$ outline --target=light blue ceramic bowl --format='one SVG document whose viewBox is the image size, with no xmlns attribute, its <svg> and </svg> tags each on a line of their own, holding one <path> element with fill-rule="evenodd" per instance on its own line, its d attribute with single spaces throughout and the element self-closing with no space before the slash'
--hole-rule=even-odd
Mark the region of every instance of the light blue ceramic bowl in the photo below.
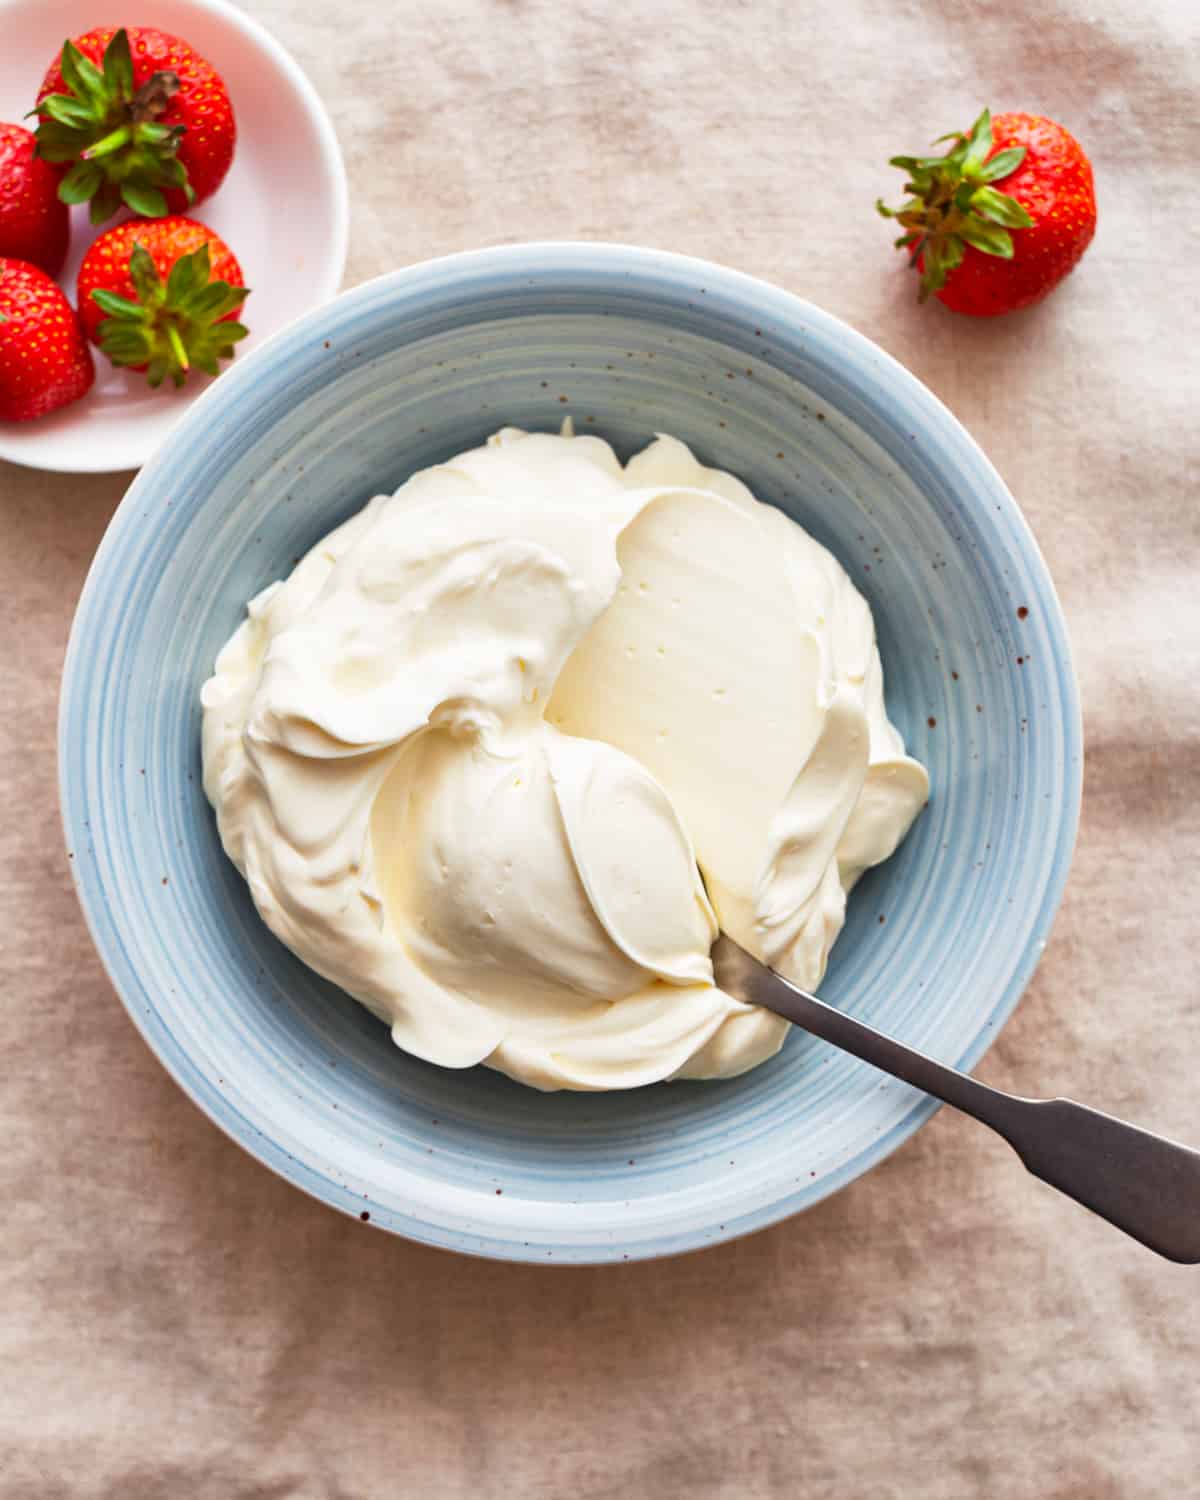
<svg viewBox="0 0 1200 1500">
<path fill-rule="evenodd" d="M 379 278 L 311 314 L 235 365 L 199 400 L 128 492 L 98 552 L 75 619 L 61 696 L 60 749 L 62 811 L 79 894 L 101 955 L 135 1023 L 182 1087 L 232 1137 L 285 1177 L 341 1210 L 425 1242 L 482 1255 L 545 1262 L 616 1261 L 687 1250 L 747 1232 L 814 1204 L 885 1157 L 933 1113 L 932 1101 L 798 1033 L 774 1061 L 731 1083 L 665 1085 L 615 1095 L 539 1095 L 486 1070 L 447 1072 L 403 1055 L 369 1013 L 308 971 L 269 935 L 222 850 L 200 784 L 198 690 L 249 598 L 370 497 L 508 423 L 554 430 L 566 413 L 628 454 L 661 429 L 792 515 L 839 555 L 875 609 L 892 716 L 932 774 L 933 800 L 897 856 L 858 888 L 822 993 L 948 1063 L 974 1065 L 1010 1013 L 1042 950 L 1068 869 L 1081 785 L 1078 697 L 1060 610 L 1044 564 L 1015 504 L 978 447 L 939 402 L 886 354 L 838 321 L 782 291 L 708 263 L 614 245 L 529 245 L 455 256 Z"/>
</svg>

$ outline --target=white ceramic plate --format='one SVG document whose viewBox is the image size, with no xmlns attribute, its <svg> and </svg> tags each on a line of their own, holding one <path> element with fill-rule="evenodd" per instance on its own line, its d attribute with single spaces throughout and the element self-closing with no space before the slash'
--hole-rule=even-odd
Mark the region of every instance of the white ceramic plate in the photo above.
<svg viewBox="0 0 1200 1500">
<path fill-rule="evenodd" d="M 229 88 L 239 131 L 233 166 L 217 194 L 197 206 L 193 215 L 225 238 L 237 256 L 252 292 L 243 318 L 251 330 L 237 357 L 338 291 L 345 265 L 348 219 L 346 175 L 332 124 L 314 89 L 294 61 L 265 30 L 226 0 L 153 0 L 139 9 L 134 20 L 184 37 L 220 71 Z M 106 472 L 138 468 L 148 459 L 209 379 L 193 376 L 182 390 L 151 391 L 142 376 L 117 371 L 96 351 L 97 382 L 86 398 L 44 419 L 28 423 L 0 423 L 0 458 L 32 467 L 69 472 Z M 44 72 L 66 38 L 111 21 L 110 13 L 90 0 L 0 0 L 0 120 L 17 121 L 31 108 Z M 72 246 L 60 281 L 73 303 L 76 273 L 86 249 L 98 232 L 88 224 L 86 207 L 72 210 Z"/>
</svg>

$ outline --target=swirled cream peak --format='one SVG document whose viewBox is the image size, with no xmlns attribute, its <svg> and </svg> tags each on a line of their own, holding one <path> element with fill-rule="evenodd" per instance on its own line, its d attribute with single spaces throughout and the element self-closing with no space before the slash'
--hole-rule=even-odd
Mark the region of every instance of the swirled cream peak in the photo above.
<svg viewBox="0 0 1200 1500">
<path fill-rule="evenodd" d="M 766 1059 L 781 1046 L 787 1023 L 715 989 L 708 953 L 719 926 L 806 987 L 819 983 L 855 878 L 892 853 L 926 799 L 928 780 L 887 720 L 871 613 L 837 562 L 801 529 L 729 476 L 702 467 L 683 444 L 662 436 L 624 467 L 600 439 L 502 430 L 489 441 L 373 500 L 254 600 L 203 689 L 205 785 L 226 851 L 245 876 L 262 918 L 292 951 L 385 1019 L 401 1048 L 448 1067 L 486 1063 L 540 1089 L 627 1087 L 666 1078 L 732 1076 Z"/>
</svg>

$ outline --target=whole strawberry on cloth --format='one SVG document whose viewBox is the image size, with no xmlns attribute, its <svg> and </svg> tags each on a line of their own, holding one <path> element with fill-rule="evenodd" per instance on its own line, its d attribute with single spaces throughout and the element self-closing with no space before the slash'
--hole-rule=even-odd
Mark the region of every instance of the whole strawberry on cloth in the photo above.
<svg viewBox="0 0 1200 1500">
<path fill-rule="evenodd" d="M 939 139 L 954 144 L 940 157 L 896 156 L 889 163 L 906 171 L 908 200 L 896 210 L 878 202 L 879 213 L 897 220 L 905 232 L 896 240 L 920 275 L 919 301 L 934 295 L 952 310 L 978 316 L 992 316 L 1030 306 L 1043 298 L 1075 267 L 1094 235 L 1097 215 L 1092 167 L 1078 142 L 1064 127 L 1042 116 L 1008 112 L 993 117 L 985 109 L 969 132 L 955 132 Z"/>
<path fill-rule="evenodd" d="M 22 260 L 0 256 L 0 421 L 24 421 L 41 417 L 84 396 L 95 381 L 91 353 L 70 304 L 56 283 L 40 268 Z"/>
<path fill-rule="evenodd" d="M 158 387 L 168 375 L 178 387 L 193 367 L 215 376 L 221 360 L 232 356 L 235 344 L 247 335 L 246 327 L 235 321 L 248 294 L 238 261 L 226 243 L 210 228 L 182 215 L 160 219 L 127 221 L 101 234 L 87 252 L 80 269 L 77 286 L 79 314 L 86 333 L 116 365 L 147 372 L 150 385 Z"/>
<path fill-rule="evenodd" d="M 150 27 L 126 28 L 99 27 L 64 43 L 60 58 L 49 67 L 36 100 L 38 153 L 46 162 L 69 165 L 58 190 L 65 203 L 89 202 L 92 223 L 103 223 L 123 205 L 148 218 L 182 211 L 214 193 L 231 165 L 236 141 L 236 124 L 226 85 L 216 70 L 183 39 Z"/>
<path fill-rule="evenodd" d="M 69 210 L 57 195 L 62 171 L 35 155 L 35 136 L 21 125 L 0 123 L 0 255 L 31 262 L 53 276 L 60 270 L 66 255 L 69 237 Z"/>
</svg>

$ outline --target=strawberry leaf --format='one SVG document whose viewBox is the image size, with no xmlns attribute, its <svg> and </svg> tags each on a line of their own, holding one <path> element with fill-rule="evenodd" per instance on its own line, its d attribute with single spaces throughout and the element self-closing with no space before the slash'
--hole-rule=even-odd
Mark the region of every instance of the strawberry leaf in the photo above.
<svg viewBox="0 0 1200 1500">
<path fill-rule="evenodd" d="M 72 205 L 88 201 L 93 195 L 103 180 L 103 172 L 101 166 L 81 160 L 62 179 L 58 188 L 58 197 L 62 202 Z"/>
<path fill-rule="evenodd" d="M 105 182 L 92 198 L 89 207 L 89 219 L 94 226 L 104 222 L 116 212 L 121 204 L 121 191 L 113 182 Z"/>
<path fill-rule="evenodd" d="M 168 280 L 166 294 L 167 300 L 172 306 L 183 307 L 193 295 L 209 284 L 211 272 L 211 264 L 209 246 L 204 244 L 194 252 L 180 256 L 171 269 Z"/>
<path fill-rule="evenodd" d="M 996 224 L 1011 228 L 1029 228 L 1035 221 L 1017 200 L 988 186 L 984 186 L 975 190 L 970 197 L 969 206 L 977 214 Z"/>
<path fill-rule="evenodd" d="M 127 181 L 120 186 L 121 200 L 135 213 L 146 218 L 159 218 L 165 216 L 168 210 L 166 199 L 160 190 L 134 181 Z"/>
<path fill-rule="evenodd" d="M 167 373 L 171 369 L 174 385 L 181 386 L 186 378 L 183 371 L 172 370 L 166 353 L 159 353 L 149 360 L 147 371 L 147 378 L 151 387 L 157 389 L 162 383 Z"/>
<path fill-rule="evenodd" d="M 133 66 L 127 30 L 123 26 L 114 35 L 105 51 L 103 62 L 103 79 L 110 93 L 122 99 L 130 98 L 133 93 Z"/>
<path fill-rule="evenodd" d="M 91 291 L 92 300 L 103 310 L 112 317 L 127 320 L 141 319 L 143 312 L 141 305 L 107 289 L 96 288 Z"/>
<path fill-rule="evenodd" d="M 945 241 L 931 242 L 926 245 L 923 254 L 923 266 L 918 299 L 922 304 L 932 294 L 940 290 L 945 284 L 945 274 L 942 261 L 942 249 Z"/>
<path fill-rule="evenodd" d="M 46 97 L 33 113 L 38 113 L 69 127 L 86 127 L 94 118 L 92 111 L 81 101 L 68 95 L 54 94 Z"/>
<path fill-rule="evenodd" d="M 225 318 L 243 304 L 249 293 L 245 287 L 235 287 L 223 282 L 213 282 L 194 297 L 190 307 L 193 316 L 202 321 L 217 321 Z M 222 324 L 227 329 L 238 325 Z"/>
<path fill-rule="evenodd" d="M 987 161 L 977 176 L 984 182 L 991 182 L 1010 175 L 1023 161 L 1027 153 L 1027 148 L 1022 146 L 1006 148 Z"/>
<path fill-rule="evenodd" d="M 151 255 L 140 242 L 135 242 L 129 258 L 129 274 L 139 300 L 144 306 L 148 306 L 162 299 L 163 286 L 156 265 Z"/>
<path fill-rule="evenodd" d="M 966 218 L 958 228 L 963 240 L 985 254 L 1005 259 L 1011 259 L 1013 255 L 1013 245 L 1010 233 L 1006 229 L 975 218 Z"/>
<path fill-rule="evenodd" d="M 88 140 L 87 133 L 57 121 L 44 121 L 38 128 L 36 135 L 38 156 L 51 163 L 73 162 L 78 159 Z"/>
<path fill-rule="evenodd" d="M 152 352 L 152 340 L 148 329 L 132 325 L 110 327 L 110 319 L 102 323 L 101 347 L 114 365 L 139 367 L 148 361 Z"/>
<path fill-rule="evenodd" d="M 86 91 L 78 66 L 83 56 L 69 39 L 64 42 L 60 57 L 60 69 L 64 83 L 71 93 L 81 98 L 85 95 Z"/>
<path fill-rule="evenodd" d="M 61 62 L 62 75 L 71 92 L 84 101 L 99 105 L 104 104 L 106 93 L 103 73 L 68 40 L 64 45 Z"/>
<path fill-rule="evenodd" d="M 985 108 L 973 126 L 967 141 L 967 148 L 962 160 L 962 173 L 969 178 L 976 175 L 983 166 L 993 144 L 993 137 L 990 111 Z"/>
</svg>

